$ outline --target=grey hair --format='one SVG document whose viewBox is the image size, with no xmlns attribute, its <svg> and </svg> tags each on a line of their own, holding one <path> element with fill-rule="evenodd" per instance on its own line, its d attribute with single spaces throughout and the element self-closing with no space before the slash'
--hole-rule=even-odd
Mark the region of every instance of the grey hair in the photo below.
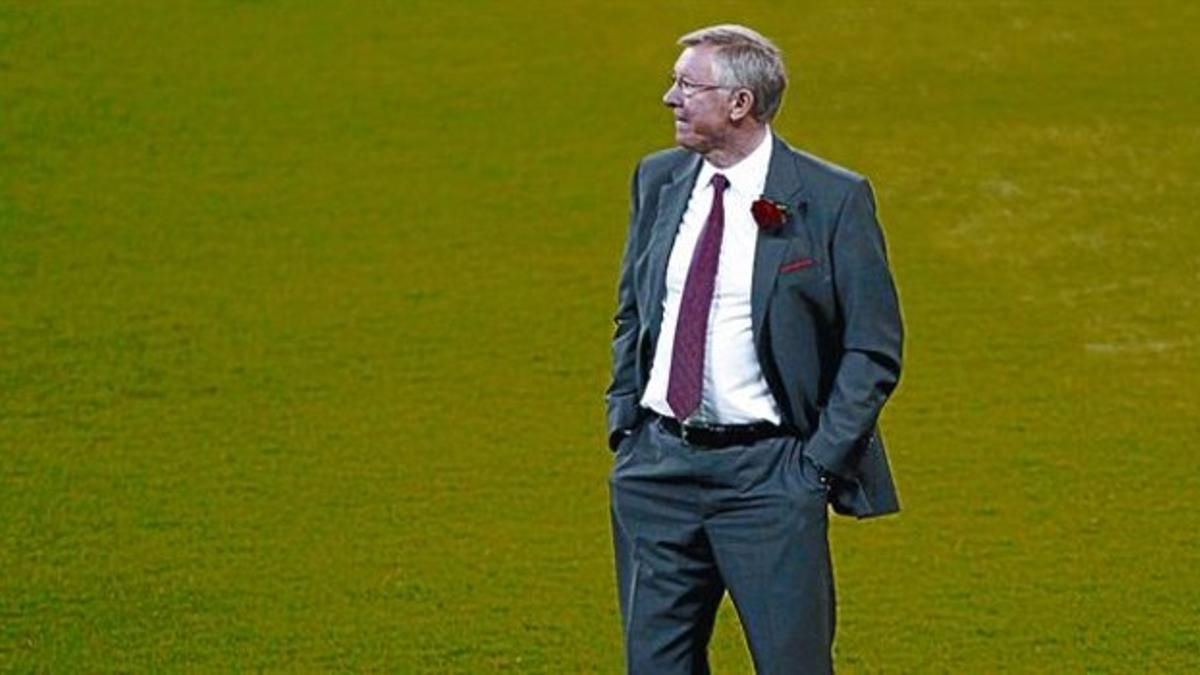
<svg viewBox="0 0 1200 675">
<path fill-rule="evenodd" d="M 787 78 L 781 50 L 766 37 L 748 27 L 732 24 L 724 24 L 698 29 L 679 38 L 678 44 L 687 47 L 699 45 L 715 45 L 714 61 L 717 83 L 723 86 L 749 89 L 754 94 L 754 104 L 750 114 L 757 120 L 764 123 L 770 122 L 779 110 L 787 83 Z"/>
</svg>

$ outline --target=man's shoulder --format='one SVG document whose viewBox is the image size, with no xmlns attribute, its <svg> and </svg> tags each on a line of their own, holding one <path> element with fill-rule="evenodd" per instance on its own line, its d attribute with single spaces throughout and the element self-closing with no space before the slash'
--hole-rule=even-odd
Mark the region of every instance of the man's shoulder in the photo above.
<svg viewBox="0 0 1200 675">
<path fill-rule="evenodd" d="M 819 192 L 836 193 L 844 191 L 867 182 L 867 178 L 860 173 L 804 150 L 796 148 L 780 137 L 776 137 L 775 151 L 783 153 L 793 164 L 801 180 L 809 189 Z"/>
<path fill-rule="evenodd" d="M 652 181 L 669 177 L 679 170 L 697 161 L 698 155 L 691 151 L 680 147 L 673 147 L 656 151 L 645 156 L 640 160 L 638 166 L 639 175 L 643 181 Z"/>
<path fill-rule="evenodd" d="M 775 136 L 774 152 L 781 156 L 772 160 L 773 166 L 777 161 L 790 163 L 801 181 L 811 190 L 827 193 L 842 193 L 867 182 L 866 177 L 848 168 L 791 145 L 781 137 Z M 639 162 L 637 172 L 642 184 L 671 180 L 681 169 L 694 168 L 700 157 L 694 152 L 677 146 L 653 152 L 643 157 Z"/>
</svg>

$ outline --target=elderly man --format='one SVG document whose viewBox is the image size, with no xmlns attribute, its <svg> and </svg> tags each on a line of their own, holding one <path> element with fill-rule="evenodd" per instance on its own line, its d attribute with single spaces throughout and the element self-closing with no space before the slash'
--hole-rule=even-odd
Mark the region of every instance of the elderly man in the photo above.
<svg viewBox="0 0 1200 675">
<path fill-rule="evenodd" d="M 897 498 L 876 423 L 882 407 L 898 382 L 903 328 L 870 185 L 863 177 L 788 146 L 768 126 L 779 108 L 786 80 L 780 52 L 768 39 L 745 27 L 725 24 L 685 35 L 663 101 L 673 114 L 676 147 L 643 158 L 633 176 L 631 216 L 619 281 L 611 383 L 606 394 L 610 448 L 616 453 L 610 481 L 617 577 L 628 672 L 649 675 L 708 672 L 707 651 L 717 607 L 728 590 L 741 619 L 758 673 L 830 673 L 836 607 L 827 535 L 827 509 L 864 518 L 898 511 Z"/>
</svg>

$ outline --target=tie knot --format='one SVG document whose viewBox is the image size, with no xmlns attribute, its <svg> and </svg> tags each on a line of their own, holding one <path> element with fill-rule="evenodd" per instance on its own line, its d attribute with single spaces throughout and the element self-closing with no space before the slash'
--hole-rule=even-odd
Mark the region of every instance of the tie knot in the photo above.
<svg viewBox="0 0 1200 675">
<path fill-rule="evenodd" d="M 723 174 L 717 173 L 712 176 L 711 183 L 718 194 L 722 193 L 729 185 L 729 180 Z"/>
</svg>

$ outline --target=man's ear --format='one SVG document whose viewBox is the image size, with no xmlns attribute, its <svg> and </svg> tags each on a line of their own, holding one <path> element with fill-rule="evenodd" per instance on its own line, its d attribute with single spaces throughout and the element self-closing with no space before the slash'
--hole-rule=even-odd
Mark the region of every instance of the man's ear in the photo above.
<svg viewBox="0 0 1200 675">
<path fill-rule="evenodd" d="M 748 89 L 738 89 L 733 92 L 732 96 L 733 102 L 729 113 L 731 121 L 737 122 L 749 116 L 754 106 L 755 101 L 753 92 Z"/>
</svg>

